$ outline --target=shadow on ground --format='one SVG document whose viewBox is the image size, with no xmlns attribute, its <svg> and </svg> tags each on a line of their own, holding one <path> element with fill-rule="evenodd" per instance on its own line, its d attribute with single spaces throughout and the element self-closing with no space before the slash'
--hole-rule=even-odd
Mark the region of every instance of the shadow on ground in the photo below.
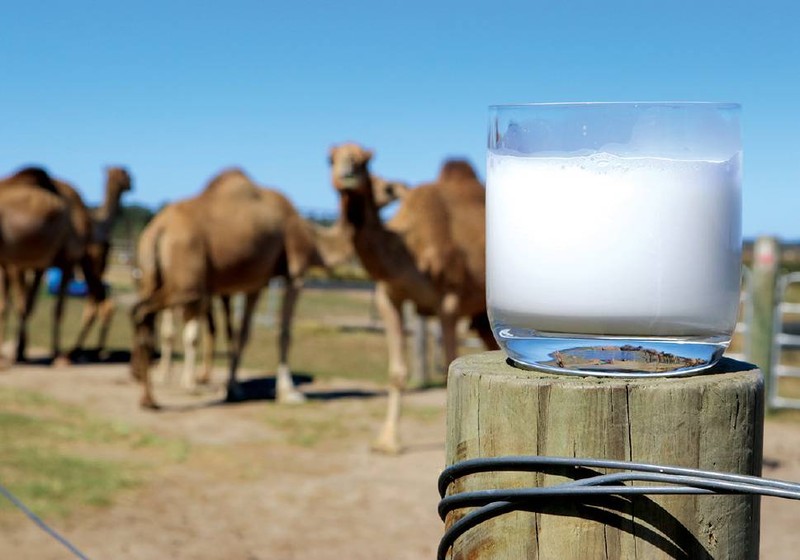
<svg viewBox="0 0 800 560">
<path fill-rule="evenodd" d="M 127 349 L 108 349 L 101 352 L 98 348 L 92 349 L 85 349 L 78 351 L 74 351 L 69 354 L 69 358 L 71 362 L 78 364 L 100 363 L 105 364 L 117 364 L 130 362 L 131 352 Z"/>
<path fill-rule="evenodd" d="M 273 375 L 263 377 L 251 378 L 240 382 L 241 392 L 240 398 L 235 401 L 224 401 L 219 404 L 235 404 L 239 402 L 266 400 L 275 400 L 276 392 L 276 379 Z M 339 399 L 358 398 L 371 398 L 382 396 L 385 392 L 357 389 L 338 389 L 334 390 L 316 390 L 303 392 L 309 401 L 330 401 Z M 313 383 L 313 376 L 307 373 L 294 373 L 292 377 L 296 387 Z"/>
</svg>

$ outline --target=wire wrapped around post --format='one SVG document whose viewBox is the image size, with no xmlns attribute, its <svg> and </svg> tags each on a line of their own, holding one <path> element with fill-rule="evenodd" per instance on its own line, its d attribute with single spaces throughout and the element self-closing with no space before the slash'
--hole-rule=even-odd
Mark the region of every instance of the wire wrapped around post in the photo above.
<svg viewBox="0 0 800 560">
<path fill-rule="evenodd" d="M 457 539 L 472 528 L 488 520 L 513 511 L 534 511 L 542 509 L 547 500 L 571 500 L 588 506 L 596 496 L 619 496 L 671 494 L 722 495 L 740 494 L 759 495 L 800 500 L 800 484 L 796 483 L 750 476 L 640 463 L 563 457 L 513 456 L 467 460 L 448 467 L 440 475 L 438 484 L 440 495 L 439 514 L 443 522 L 449 513 L 465 508 L 476 508 L 450 526 L 442 538 L 437 553 L 437 560 L 445 560 L 447 553 Z M 486 472 L 548 472 L 560 470 L 568 476 L 570 472 L 578 478 L 574 481 L 543 488 L 505 489 L 496 488 L 452 494 L 446 494 L 450 485 L 463 477 Z M 586 469 L 618 469 L 631 471 L 604 475 L 600 474 L 584 478 Z M 625 482 L 641 482 L 660 483 L 666 486 L 628 486 Z"/>
</svg>

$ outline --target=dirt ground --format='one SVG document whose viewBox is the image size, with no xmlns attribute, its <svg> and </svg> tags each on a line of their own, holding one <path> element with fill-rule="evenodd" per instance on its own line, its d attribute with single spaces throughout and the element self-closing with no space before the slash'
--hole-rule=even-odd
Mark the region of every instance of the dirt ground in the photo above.
<svg viewBox="0 0 800 560">
<path fill-rule="evenodd" d="M 436 479 L 444 463 L 444 389 L 435 389 L 410 393 L 401 432 L 408 450 L 397 458 L 373 454 L 367 447 L 381 416 L 386 399 L 379 387 L 348 381 L 304 384 L 303 390 L 313 397 L 309 403 L 288 410 L 261 398 L 234 405 L 217 405 L 214 392 L 188 397 L 176 388 L 161 387 L 157 393 L 166 409 L 156 413 L 138 409 L 138 388 L 129 379 L 126 364 L 75 366 L 63 371 L 39 366 L 22 366 L 0 374 L 0 384 L 41 391 L 59 400 L 83 406 L 95 416 L 139 426 L 165 436 L 188 440 L 192 450 L 184 460 L 153 470 L 148 480 L 136 489 L 124 492 L 111 508 L 87 511 L 52 524 L 90 558 L 123 560 L 166 559 L 295 560 L 432 559 L 443 527 L 436 514 Z M 762 503 L 762 559 L 795 559 L 800 546 L 800 502 L 766 498 Z M 770 420 L 766 425 L 764 477 L 800 481 L 800 424 Z M 0 528 L 0 559 L 61 560 L 72 556 L 20 514 L 10 527 Z"/>
</svg>

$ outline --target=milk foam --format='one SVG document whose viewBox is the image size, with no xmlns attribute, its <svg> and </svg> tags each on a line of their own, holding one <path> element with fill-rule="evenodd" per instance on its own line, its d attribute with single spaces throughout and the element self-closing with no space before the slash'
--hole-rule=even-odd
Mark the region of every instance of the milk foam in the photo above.
<svg viewBox="0 0 800 560">
<path fill-rule="evenodd" d="M 643 336 L 731 336 L 738 310 L 741 254 L 741 202 L 739 154 L 726 161 L 697 161 L 651 158 L 625 158 L 609 154 L 574 157 L 523 157 L 489 152 L 487 168 L 487 302 L 493 325 L 562 333 Z"/>
</svg>

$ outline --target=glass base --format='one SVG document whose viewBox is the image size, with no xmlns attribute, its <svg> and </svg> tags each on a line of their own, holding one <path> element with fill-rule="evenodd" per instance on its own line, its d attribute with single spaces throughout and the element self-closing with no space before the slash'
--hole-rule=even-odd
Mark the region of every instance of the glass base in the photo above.
<svg viewBox="0 0 800 560">
<path fill-rule="evenodd" d="M 495 331 L 495 338 L 515 366 L 525 369 L 533 369 L 552 373 L 588 376 L 625 377 L 653 377 L 690 375 L 706 370 L 718 362 L 730 342 L 730 338 L 722 336 L 704 337 L 642 337 L 548 333 L 525 329 L 502 328 Z"/>
</svg>

